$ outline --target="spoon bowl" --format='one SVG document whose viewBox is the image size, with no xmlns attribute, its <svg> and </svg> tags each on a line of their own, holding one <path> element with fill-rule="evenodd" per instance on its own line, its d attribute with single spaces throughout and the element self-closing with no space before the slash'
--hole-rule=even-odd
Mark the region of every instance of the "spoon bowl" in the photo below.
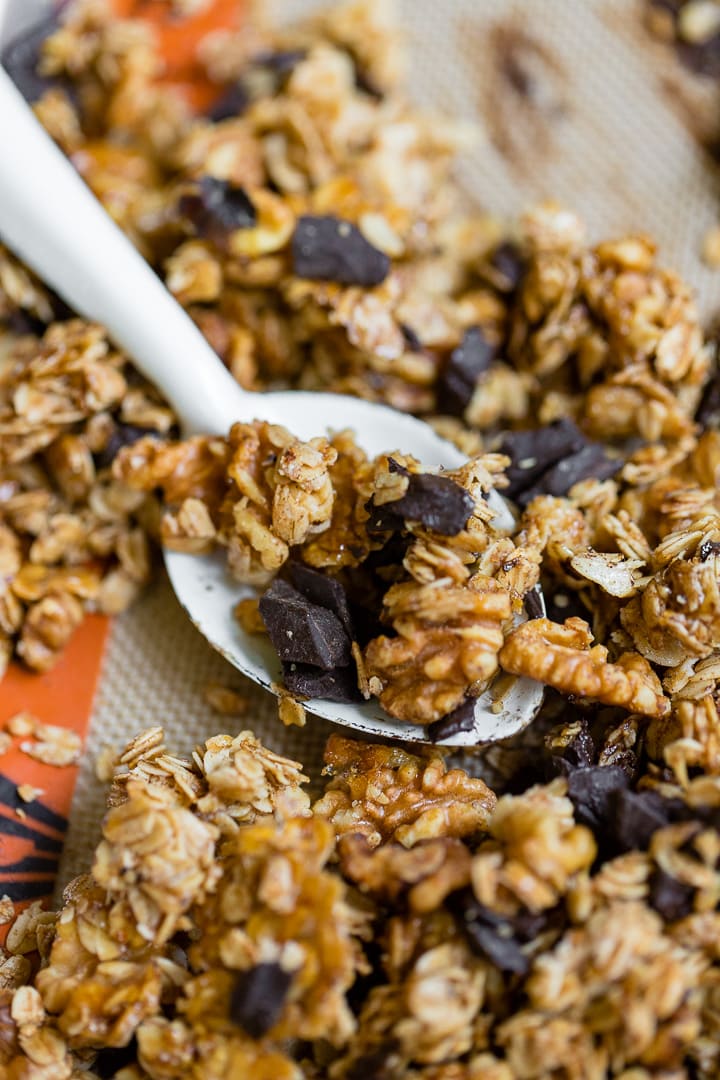
<svg viewBox="0 0 720 1080">
<path fill-rule="evenodd" d="M 35 117 L 5 72 L 0 69 L 0 136 L 13 153 L 0 156 L 0 238 L 78 313 L 103 325 L 146 377 L 161 389 L 180 420 L 184 434 L 226 434 L 234 421 L 259 419 L 286 426 L 297 438 L 306 439 L 351 428 L 359 445 L 371 456 L 395 450 L 413 455 L 427 469 L 458 468 L 467 458 L 425 423 L 384 406 L 344 395 L 290 391 L 260 394 L 244 392 L 161 281 L 103 209 Z M 229 579 L 222 555 L 202 556 L 165 552 L 172 587 L 196 627 L 236 668 L 271 691 L 282 681 L 280 663 L 268 641 L 245 633 L 231 614 L 240 597 L 256 594 Z M 527 725 L 541 706 L 542 684 L 526 679 L 503 680 L 502 698 L 492 686 L 476 701 L 474 728 L 447 739 L 448 745 L 473 745 L 505 738 Z M 314 700 L 305 704 L 310 712 L 370 735 L 420 742 L 428 740 L 425 727 L 391 720 L 375 702 L 349 706 Z M 511 528 L 513 521 L 508 506 L 493 492 L 488 498 L 500 528 Z"/>
</svg>

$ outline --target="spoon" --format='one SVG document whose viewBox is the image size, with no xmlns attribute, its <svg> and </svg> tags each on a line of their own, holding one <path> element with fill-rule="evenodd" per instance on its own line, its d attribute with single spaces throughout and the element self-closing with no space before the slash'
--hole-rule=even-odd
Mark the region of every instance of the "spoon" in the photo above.
<svg viewBox="0 0 720 1080">
<path fill-rule="evenodd" d="M 160 389 L 177 414 L 185 436 L 197 433 L 225 434 L 236 420 L 260 419 L 286 427 L 303 440 L 349 427 L 370 457 L 396 448 L 417 458 L 425 469 L 451 469 L 462 465 L 467 458 L 423 422 L 386 406 L 343 395 L 297 391 L 253 393 L 242 389 L 162 282 L 115 224 L 38 121 L 6 73 L 0 67 L 0 139 L 6 150 L 0 157 L 0 238 L 80 315 L 104 325 L 115 342 L 123 348 L 143 374 Z M 165 562 L 175 594 L 197 628 L 229 662 L 271 692 L 282 680 L 280 663 L 268 640 L 245 633 L 231 613 L 240 598 L 257 594 L 233 581 L 226 572 L 223 552 L 202 556 L 165 551 Z M 473 745 L 505 738 L 529 724 L 542 701 L 542 685 L 532 680 L 503 678 L 476 700 L 474 727 L 442 741 L 451 746 Z M 309 712 L 368 735 L 427 743 L 425 727 L 393 720 L 373 700 L 360 705 L 314 700 L 304 703 Z M 499 528 L 512 528 L 513 518 L 502 497 L 491 491 L 488 500 Z"/>
</svg>

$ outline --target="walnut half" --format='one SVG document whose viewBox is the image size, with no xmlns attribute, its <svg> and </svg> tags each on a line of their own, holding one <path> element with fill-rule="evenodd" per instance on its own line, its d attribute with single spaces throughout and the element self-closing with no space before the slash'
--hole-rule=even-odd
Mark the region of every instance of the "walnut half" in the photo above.
<svg viewBox="0 0 720 1080">
<path fill-rule="evenodd" d="M 509 635 L 499 655 L 500 666 L 509 673 L 526 676 L 543 682 L 565 693 L 585 699 L 592 699 L 653 717 L 662 717 L 670 711 L 670 702 L 663 694 L 659 680 L 645 659 L 634 653 L 623 653 L 616 663 L 609 663 L 607 649 L 600 645 L 590 647 L 592 636 L 588 625 L 580 618 L 569 618 L 561 625 L 543 617 L 524 623 Z"/>
</svg>

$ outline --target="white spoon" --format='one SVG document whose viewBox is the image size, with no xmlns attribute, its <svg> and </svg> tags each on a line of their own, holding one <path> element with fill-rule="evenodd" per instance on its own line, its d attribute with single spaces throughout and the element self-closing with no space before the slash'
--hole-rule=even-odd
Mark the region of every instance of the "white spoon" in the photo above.
<svg viewBox="0 0 720 1080">
<path fill-rule="evenodd" d="M 195 433 L 225 434 L 235 420 L 261 419 L 286 426 L 296 437 L 309 438 L 345 428 L 352 428 L 360 445 L 372 456 L 395 448 L 415 456 L 427 468 L 456 468 L 467 459 L 422 421 L 386 407 L 343 395 L 294 391 L 260 394 L 242 390 L 193 323 L 98 202 L 59 149 L 43 129 L 5 72 L 0 73 L 0 238 L 78 313 L 103 325 L 149 380 L 160 388 L 180 419 L 184 435 Z M 198 629 L 218 651 L 245 674 L 270 691 L 282 678 L 279 661 L 267 639 L 245 634 L 231 613 L 239 598 L 255 592 L 232 581 L 225 571 L 223 553 L 205 557 L 165 552 L 166 565 L 176 595 Z M 447 739 L 449 745 L 470 745 L 505 738 L 528 725 L 542 700 L 542 685 L 528 679 L 505 680 L 504 694 L 496 702 L 492 685 L 477 701 L 474 728 Z M 369 735 L 427 742 L 426 728 L 390 719 L 375 701 L 350 706 L 315 699 L 305 704 L 310 712 Z M 490 502 L 500 526 L 511 527 L 512 517 L 502 498 L 491 493 Z"/>
</svg>

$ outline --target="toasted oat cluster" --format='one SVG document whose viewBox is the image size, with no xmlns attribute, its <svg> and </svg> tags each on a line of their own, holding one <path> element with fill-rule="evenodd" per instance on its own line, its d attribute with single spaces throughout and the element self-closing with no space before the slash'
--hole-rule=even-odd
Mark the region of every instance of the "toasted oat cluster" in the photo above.
<svg viewBox="0 0 720 1080">
<path fill-rule="evenodd" d="M 613 758 L 596 738 L 596 717 L 551 727 L 526 772 L 524 790 L 495 795 L 482 780 L 446 766 L 436 751 L 419 758 L 397 748 L 365 745 L 333 736 L 327 746 L 326 792 L 311 805 L 300 764 L 271 753 L 249 733 L 215 736 L 186 760 L 167 751 L 159 728 L 142 733 L 115 758 L 104 832 L 89 873 L 69 884 L 57 915 L 33 905 L 14 920 L 0 968 L 0 1066 L 8 1080 L 114 1076 L 121 1080 L 171 1080 L 180 1077 L 355 1080 L 360 1076 L 426 1080 L 716 1077 L 720 1068 L 718 985 L 720 786 L 717 776 L 673 777 L 648 767 L 642 785 L 636 784 L 637 766 L 652 754 L 649 741 Z"/>
</svg>

